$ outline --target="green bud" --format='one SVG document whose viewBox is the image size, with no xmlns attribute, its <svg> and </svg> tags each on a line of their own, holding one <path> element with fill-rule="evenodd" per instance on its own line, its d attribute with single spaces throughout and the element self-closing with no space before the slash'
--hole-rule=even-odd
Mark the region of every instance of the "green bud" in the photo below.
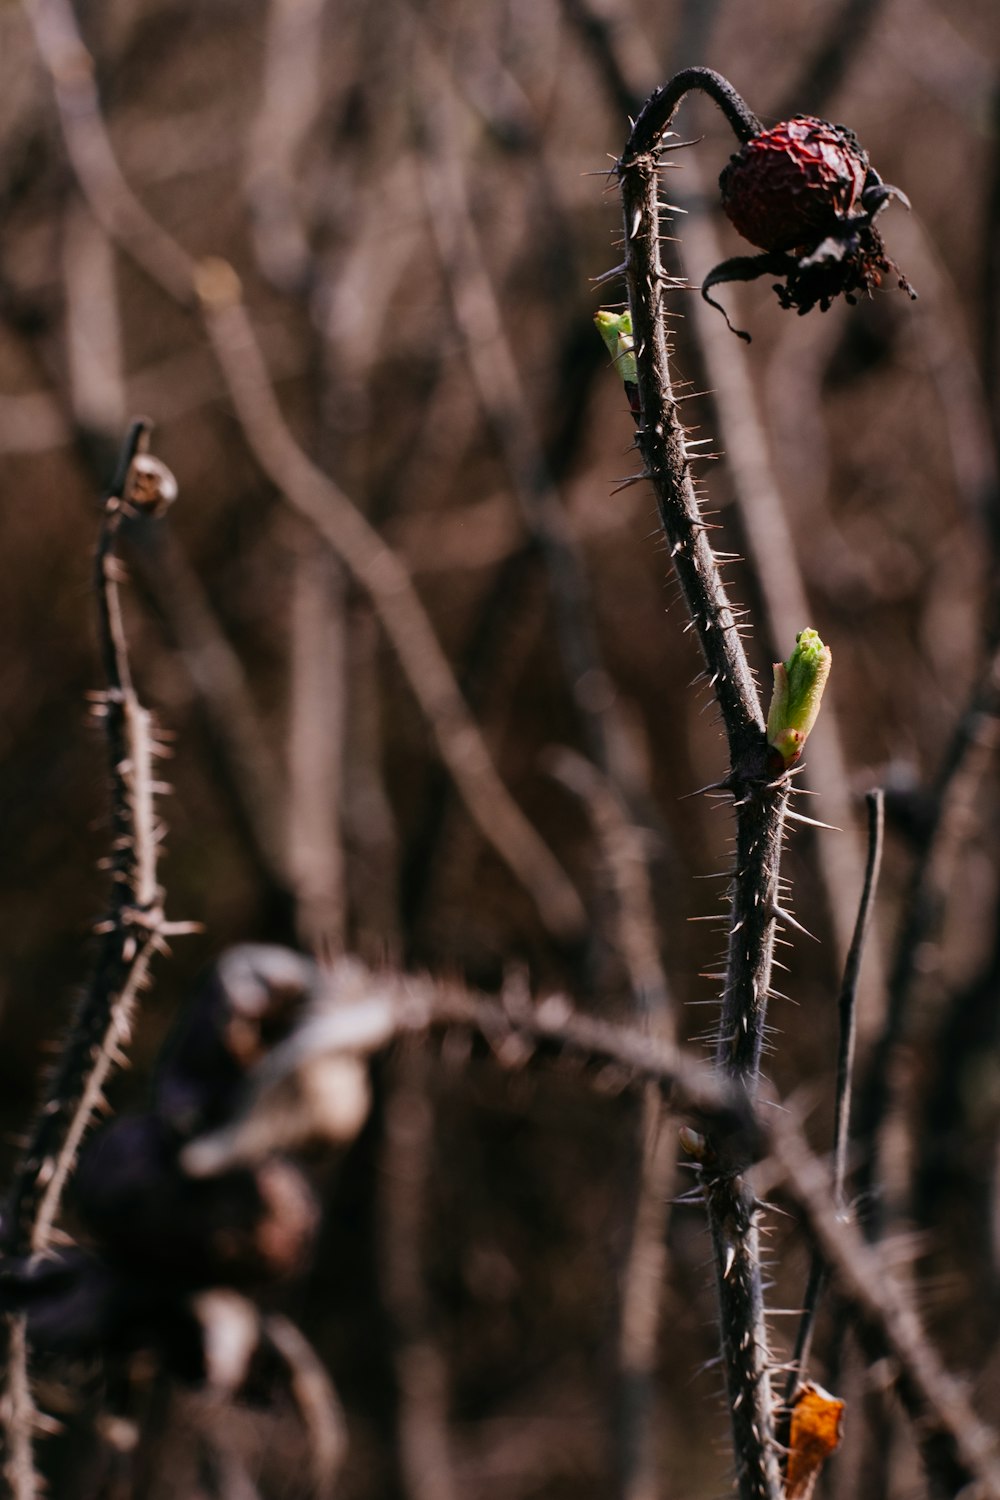
<svg viewBox="0 0 1000 1500">
<path fill-rule="evenodd" d="M 767 720 L 767 742 L 777 750 L 787 769 L 797 761 L 818 714 L 825 685 L 831 668 L 832 652 L 822 641 L 815 630 L 807 627 L 797 635 L 795 648 L 787 662 L 774 664 L 774 689 Z"/>
<path fill-rule="evenodd" d="M 594 322 L 612 358 L 616 362 L 623 381 L 627 384 L 637 385 L 637 374 L 630 311 L 618 314 L 602 309 L 595 314 Z"/>
</svg>

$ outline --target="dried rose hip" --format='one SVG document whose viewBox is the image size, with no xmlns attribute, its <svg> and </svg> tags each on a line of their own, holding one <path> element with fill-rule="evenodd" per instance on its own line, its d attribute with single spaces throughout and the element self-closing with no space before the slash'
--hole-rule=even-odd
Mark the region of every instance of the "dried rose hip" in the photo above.
<svg viewBox="0 0 1000 1500">
<path fill-rule="evenodd" d="M 916 296 L 903 275 L 887 256 L 875 219 L 894 196 L 907 201 L 900 191 L 883 183 L 850 129 L 812 117 L 800 116 L 748 135 L 719 178 L 724 210 L 740 234 L 763 251 L 762 255 L 733 257 L 713 269 L 702 283 L 702 295 L 714 306 L 725 312 L 708 293 L 722 283 L 771 275 L 781 278 L 774 287 L 782 306 L 803 313 L 818 305 L 824 312 L 839 295 L 849 302 L 879 286 L 885 276 L 895 276 L 901 289 Z"/>
<path fill-rule="evenodd" d="M 808 116 L 798 116 L 752 137 L 730 161 L 719 178 L 724 210 L 739 233 L 753 244 L 768 251 L 790 250 L 815 243 L 836 229 L 840 221 L 855 208 L 864 187 L 870 163 L 851 131 Z"/>
</svg>

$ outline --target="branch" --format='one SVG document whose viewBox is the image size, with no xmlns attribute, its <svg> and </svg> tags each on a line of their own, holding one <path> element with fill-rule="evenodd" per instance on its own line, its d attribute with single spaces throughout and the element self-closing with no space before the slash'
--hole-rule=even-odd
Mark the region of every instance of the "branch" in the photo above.
<svg viewBox="0 0 1000 1500">
<path fill-rule="evenodd" d="M 839 1215 L 832 1174 L 813 1154 L 795 1117 L 784 1109 L 749 1107 L 745 1095 L 694 1056 L 642 1031 L 614 1026 L 574 1012 L 567 998 L 554 995 L 532 1006 L 519 991 L 496 1000 L 446 982 L 395 973 L 378 973 L 346 958 L 322 975 L 298 1028 L 252 1072 L 240 1115 L 220 1131 L 191 1142 L 184 1154 L 184 1168 L 199 1176 L 226 1170 L 236 1158 L 247 1163 L 236 1136 L 257 1111 L 266 1111 L 279 1091 L 302 1069 L 317 1077 L 317 1064 L 330 1057 L 370 1057 L 396 1040 L 435 1029 L 461 1028 L 484 1039 L 507 1067 L 528 1064 L 536 1054 L 578 1060 L 598 1078 L 610 1062 L 623 1068 L 634 1082 L 654 1081 L 672 1109 L 686 1112 L 751 1159 L 769 1150 L 781 1172 L 787 1194 L 799 1209 L 850 1307 L 856 1312 L 880 1358 L 887 1352 L 899 1367 L 901 1393 L 928 1449 L 948 1458 L 960 1483 L 976 1482 L 989 1500 L 1000 1500 L 1000 1465 L 996 1435 L 976 1417 L 960 1384 L 950 1376 L 924 1335 L 909 1294 L 876 1247 L 866 1244 L 856 1225 Z M 258 1150 L 267 1155 L 273 1145 L 258 1132 Z"/>
<path fill-rule="evenodd" d="M 200 267 L 199 288 L 206 329 L 224 374 L 246 440 L 259 464 L 290 502 L 321 533 L 372 599 L 414 692 L 432 727 L 440 752 L 477 827 L 536 901 L 541 917 L 552 932 L 565 940 L 577 935 L 583 923 L 583 912 L 575 889 L 531 823 L 519 809 L 499 777 L 481 733 L 467 706 L 404 564 L 329 477 L 313 465 L 291 436 L 280 411 L 234 274 L 226 263 L 215 261 Z"/>
<path fill-rule="evenodd" d="M 102 938 L 93 977 L 80 1001 L 13 1180 L 3 1224 L 3 1251 L 12 1258 L 40 1255 L 47 1249 L 82 1139 L 102 1101 L 104 1085 L 129 1036 L 138 993 L 147 981 L 150 959 L 169 933 L 191 930 L 184 925 L 165 923 L 157 877 L 157 855 L 164 834 L 155 817 L 153 758 L 156 750 L 151 715 L 140 703 L 133 686 L 118 589 L 120 570 L 117 548 L 122 519 L 128 506 L 159 513 L 177 494 L 172 474 L 147 454 L 150 423 L 143 418 L 134 422 L 121 450 L 116 473 L 105 502 L 95 564 L 99 643 L 106 688 L 99 698 L 108 751 L 111 792 L 111 889 L 108 913 L 97 929 Z M 38 1484 L 30 1457 L 30 1398 L 26 1367 L 27 1347 L 20 1319 L 10 1329 L 6 1441 L 10 1478 L 19 1500 L 35 1496 Z"/>
<path fill-rule="evenodd" d="M 52 78 L 62 131 L 77 175 L 98 221 L 175 302 L 199 309 L 250 449 L 273 482 L 334 549 L 373 600 L 415 694 L 432 727 L 441 754 L 483 836 L 530 893 L 547 928 L 563 942 L 577 939 L 585 919 L 579 898 L 567 875 L 499 778 L 484 738 L 468 709 L 405 566 L 333 482 L 312 463 L 293 438 L 281 414 L 259 346 L 241 299 L 239 282 L 227 263 L 213 259 L 199 265 L 146 211 L 134 197 L 119 168 L 101 114 L 92 61 L 82 41 L 68 0 L 24 0 L 40 55 Z M 67 69 L 73 87 L 63 86 Z"/>
<path fill-rule="evenodd" d="M 838 1214 L 830 1175 L 813 1155 L 793 1118 L 776 1110 L 770 1128 L 771 1152 L 785 1176 L 786 1189 L 804 1214 L 817 1246 L 878 1354 L 888 1353 L 899 1367 L 899 1391 L 917 1430 L 925 1461 L 949 1494 L 955 1494 L 967 1484 L 976 1483 L 979 1495 L 995 1500 L 1000 1496 L 1000 1452 L 996 1433 L 984 1425 L 971 1407 L 963 1385 L 950 1375 L 927 1340 L 905 1286 L 889 1271 L 876 1249 L 866 1243 L 857 1226 Z"/>
<path fill-rule="evenodd" d="M 868 827 L 868 859 L 852 942 L 847 958 L 838 1004 L 840 1021 L 834 1123 L 834 1206 L 839 1215 L 846 1216 L 845 1188 L 857 1025 L 857 995 L 862 956 L 868 934 L 881 865 L 884 825 L 884 794 L 880 789 L 867 793 Z M 804 1307 L 785 1391 L 785 1406 L 790 1409 L 797 1387 L 802 1385 L 809 1357 L 816 1316 L 826 1284 L 826 1263 L 817 1251 L 813 1255 L 804 1301 Z"/>
<path fill-rule="evenodd" d="M 786 776 L 771 780 L 763 717 L 752 674 L 700 511 L 690 471 L 685 437 L 671 383 L 663 297 L 668 281 L 661 259 L 658 173 L 663 142 L 681 98 L 691 88 L 702 88 L 721 105 L 741 141 L 754 134 L 760 125 L 725 80 L 705 69 L 688 69 L 651 97 L 639 116 L 617 168 L 624 206 L 625 271 L 633 329 L 639 403 L 637 444 L 656 494 L 661 521 L 709 673 L 729 742 L 730 768 L 725 784 L 737 798 L 737 855 L 731 891 L 731 926 L 716 1058 L 717 1069 L 751 1094 L 756 1086 L 763 1043 L 777 913 L 780 850 L 789 786 Z M 702 1174 L 714 1250 L 723 1348 L 741 1500 L 779 1500 L 781 1483 L 776 1450 L 754 1195 L 742 1175 L 747 1163 L 738 1151 L 732 1158 L 708 1142 Z"/>
<path fill-rule="evenodd" d="M 615 1311 L 617 1319 L 617 1405 L 616 1441 L 620 1500 L 641 1500 L 656 1493 L 658 1467 L 654 1445 L 654 1398 L 662 1293 L 667 1265 L 667 1232 L 676 1176 L 676 1140 L 667 1128 L 665 1105 L 655 1085 L 649 1082 L 642 1091 L 633 1158 L 628 1161 L 627 1243 L 620 1263 Z M 630 820 L 627 809 L 608 779 L 580 755 L 562 749 L 550 757 L 552 774 L 584 801 L 614 888 L 616 950 L 621 954 L 628 977 L 635 1023 L 672 1042 L 676 1039 L 674 1004 L 660 957 L 648 859 L 648 836 Z"/>
</svg>

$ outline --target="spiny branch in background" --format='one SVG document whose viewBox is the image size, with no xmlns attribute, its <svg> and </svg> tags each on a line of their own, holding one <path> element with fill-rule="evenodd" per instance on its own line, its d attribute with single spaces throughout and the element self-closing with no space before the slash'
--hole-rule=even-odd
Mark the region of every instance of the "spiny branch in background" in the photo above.
<svg viewBox="0 0 1000 1500">
<path fill-rule="evenodd" d="M 191 925 L 166 921 L 156 867 L 164 833 L 155 811 L 155 795 L 163 789 L 152 768 L 158 746 L 151 713 L 141 704 L 133 684 L 119 590 L 123 570 L 117 546 L 123 517 L 132 512 L 161 518 L 177 496 L 177 483 L 168 469 L 148 452 L 150 423 L 142 417 L 133 423 L 122 448 L 117 469 L 104 502 L 94 573 L 100 651 L 106 686 L 95 700 L 107 741 L 110 788 L 110 895 L 108 913 L 94 928 L 100 940 L 94 974 L 78 1005 L 13 1180 L 4 1217 L 2 1243 L 5 1259 L 15 1261 L 44 1254 L 50 1245 L 65 1190 L 87 1130 L 101 1104 L 106 1081 L 129 1039 L 137 997 L 148 981 L 149 961 L 171 935 L 192 931 Z M 30 1435 L 13 1429 L 24 1421 L 13 1400 L 8 1405 L 7 1450 L 13 1461 L 11 1479 L 19 1500 L 36 1492 L 37 1482 L 30 1454 Z M 8 1365 L 9 1390 L 28 1390 L 23 1365 L 27 1350 L 20 1332 L 15 1337 Z"/>
</svg>

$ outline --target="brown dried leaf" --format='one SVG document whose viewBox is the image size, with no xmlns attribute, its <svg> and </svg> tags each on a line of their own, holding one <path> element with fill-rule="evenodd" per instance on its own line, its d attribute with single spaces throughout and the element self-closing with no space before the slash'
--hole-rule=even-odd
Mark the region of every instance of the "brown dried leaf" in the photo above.
<svg viewBox="0 0 1000 1500">
<path fill-rule="evenodd" d="M 841 1437 L 840 1429 L 844 1403 L 810 1381 L 796 1394 L 791 1418 L 786 1488 L 786 1500 L 809 1500 L 817 1478 L 826 1460 L 839 1444 Z"/>
</svg>

